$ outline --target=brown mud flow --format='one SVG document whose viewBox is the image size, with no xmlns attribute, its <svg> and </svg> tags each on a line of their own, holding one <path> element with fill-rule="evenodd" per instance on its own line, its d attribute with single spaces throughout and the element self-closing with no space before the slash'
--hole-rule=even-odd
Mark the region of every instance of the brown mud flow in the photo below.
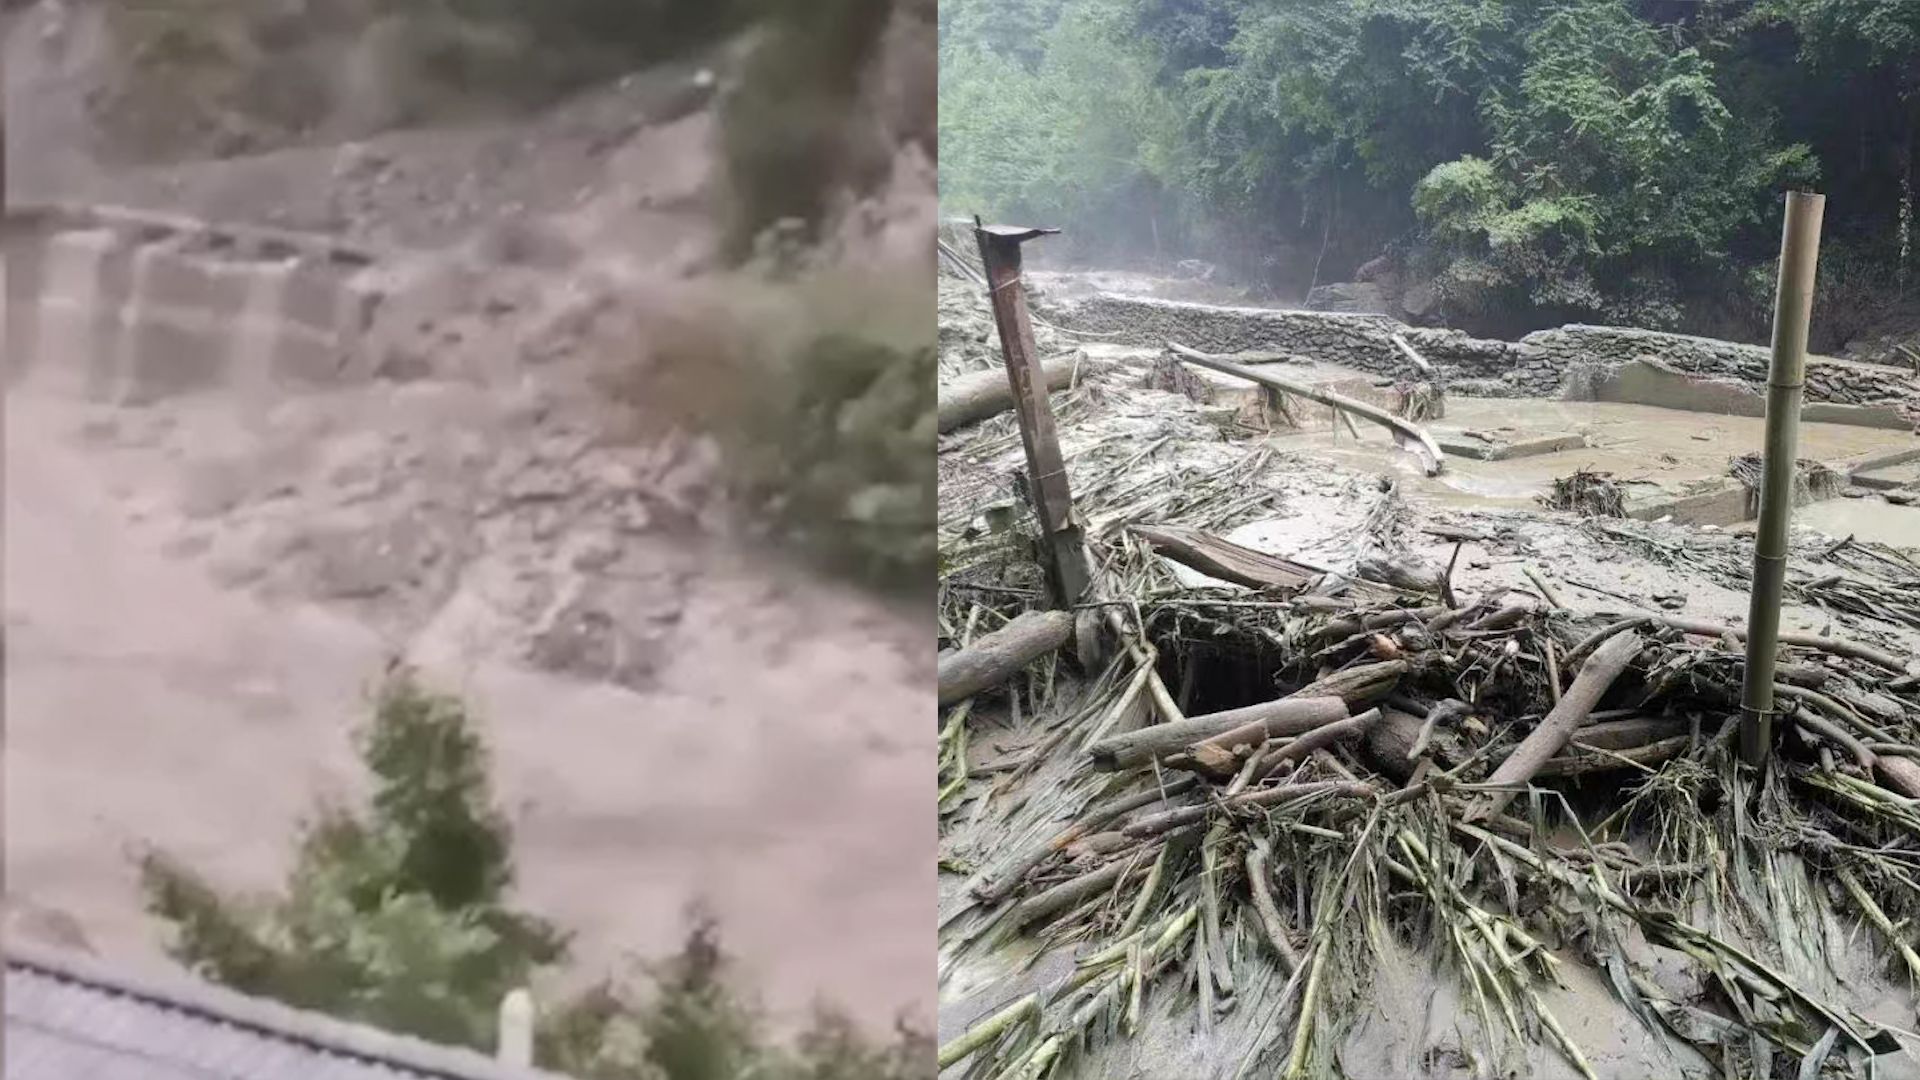
<svg viewBox="0 0 1920 1080">
<path fill-rule="evenodd" d="M 717 441 L 610 403 L 609 377 L 656 374 L 667 330 L 746 307 L 771 322 L 814 301 L 727 277 L 717 269 L 715 115 L 706 98 L 655 115 L 641 100 L 685 91 L 687 65 L 668 65 L 518 125 L 399 132 L 358 143 L 83 177 L 71 190 L 109 192 L 129 207 L 44 203 L 8 216 L 6 369 L 7 897 L 13 929 L 118 958 L 158 959 L 163 928 L 142 913 L 133 856 L 148 844 L 172 852 L 226 889 L 266 889 L 283 879 L 297 822 L 364 783 L 348 739 L 388 658 L 403 655 L 472 706 L 494 755 L 496 785 L 515 831 L 520 903 L 572 931 L 576 984 L 681 946 L 689 904 L 703 903 L 743 965 L 742 987 L 791 1019 L 824 1002 L 883 1032 L 901 1015 L 928 1026 L 927 747 L 899 724 L 925 710 L 924 619 L 739 534 Z M 901 239 L 932 213 L 931 167 L 904 148 L 891 186 L 845 207 L 816 254 L 823 260 L 925 258 Z"/>
<path fill-rule="evenodd" d="M 1920 913 L 1919 536 L 1819 531 L 1853 508 L 1905 516 L 1903 471 L 1914 459 L 1912 373 L 1889 368 L 1830 382 L 1825 414 L 1805 426 L 1802 488 L 1783 616 L 1781 750 L 1763 783 L 1733 766 L 1751 541 L 1742 532 L 1760 421 L 1748 411 L 1742 347 L 1577 328 L 1515 344 L 1406 332 L 1384 321 L 1093 296 L 1038 307 L 1040 356 L 1078 369 L 1051 400 L 1096 579 L 1072 634 L 1040 636 L 1022 613 L 1045 605 L 1018 483 L 1019 435 L 1006 414 L 951 431 L 941 443 L 942 678 L 997 657 L 998 685 L 955 699 L 941 725 L 941 1037 L 945 1075 L 1164 1076 L 1920 1076 L 1920 968 L 1908 921 Z M 1435 477 L 1381 427 L 1169 360 L 1166 341 L 1239 358 L 1330 398 L 1386 408 L 1421 426 L 1447 454 Z M 981 297 L 958 276 L 942 282 L 942 379 L 991 367 L 996 357 Z M 1547 508 L 1575 475 L 1606 496 Z M 1680 402 L 1704 412 L 1633 400 L 1643 377 Z M 1492 379 L 1499 358 L 1531 366 L 1517 382 Z"/>
</svg>

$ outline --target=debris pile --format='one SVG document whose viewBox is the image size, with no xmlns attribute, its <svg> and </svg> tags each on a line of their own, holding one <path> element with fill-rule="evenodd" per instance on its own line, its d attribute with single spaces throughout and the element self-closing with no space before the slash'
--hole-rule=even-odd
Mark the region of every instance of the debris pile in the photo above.
<svg viewBox="0 0 1920 1080">
<path fill-rule="evenodd" d="M 1592 520 L 1486 513 L 1461 530 L 1402 500 L 1391 479 L 1356 476 L 1260 442 L 1226 442 L 1185 394 L 1107 372 L 1052 399 L 1094 583 L 1072 609 L 1048 611 L 1020 506 L 1019 433 L 1009 417 L 954 432 L 941 444 L 940 773 L 943 1017 L 941 1068 L 950 1077 L 1192 1076 L 1870 1076 L 1919 1066 L 1915 987 L 1920 985 L 1920 676 L 1910 673 L 1915 612 L 1900 594 L 1920 581 L 1920 565 L 1901 550 L 1851 541 L 1795 549 L 1787 599 L 1829 613 L 1825 630 L 1782 632 L 1774 757 L 1762 773 L 1737 763 L 1744 629 L 1726 614 L 1677 614 L 1688 598 L 1618 589 L 1745 589 L 1753 557 L 1750 539 L 1625 520 L 1619 479 L 1587 471 L 1555 484 L 1554 504 Z M 1593 587 L 1541 557 L 1546 536 L 1587 560 L 1660 568 Z M 1520 553 L 1526 584 L 1490 584 L 1488 553 Z M 1416 535 L 1445 538 L 1453 553 L 1442 568 L 1413 550 Z M 1589 611 L 1570 604 L 1590 591 L 1618 601 Z M 1261 551 L 1235 529 L 1269 536 Z"/>
<path fill-rule="evenodd" d="M 1847 485 L 1846 477 L 1820 462 L 1803 458 L 1797 460 L 1793 485 L 1793 500 L 1795 505 L 1836 497 Z M 1759 452 L 1750 452 L 1731 459 L 1729 471 L 1748 491 L 1756 509 L 1761 487 L 1763 467 Z"/>
<path fill-rule="evenodd" d="M 1621 482 L 1616 481 L 1610 472 L 1581 469 L 1571 475 L 1554 479 L 1551 493 L 1542 498 L 1543 504 L 1551 509 L 1573 512 L 1583 516 L 1626 518 L 1625 500 Z"/>
<path fill-rule="evenodd" d="M 1075 973 L 985 1036 L 978 1027 L 943 1053 L 943 1064 L 978 1056 L 970 1075 L 1045 1075 L 1036 1065 L 1140 1026 L 1143 995 L 1192 995 L 1202 1031 L 1239 1006 L 1282 1017 L 1246 1049 L 1244 1067 L 1257 1074 L 1318 1075 L 1330 1064 L 1385 937 L 1421 938 L 1450 962 L 1494 1048 L 1544 1039 L 1583 1076 L 1597 1074 L 1542 994 L 1568 962 L 1591 962 L 1648 1030 L 1729 1075 L 1772 1076 L 1775 1062 L 1865 1063 L 1899 1047 L 1888 1031 L 1836 1002 L 1790 958 L 1805 950 L 1803 918 L 1859 920 L 1919 983 L 1920 965 L 1902 921 L 1920 913 L 1920 717 L 1904 658 L 1846 640 L 1789 634 L 1778 688 L 1788 731 L 1773 770 L 1758 781 L 1733 763 L 1741 662 L 1738 628 L 1673 616 L 1600 617 L 1497 595 L 1452 608 L 1427 595 L 1388 601 L 1324 587 L 1229 597 L 1217 589 L 1114 591 L 1118 647 L 1077 693 L 1028 694 L 1048 734 L 980 795 L 1017 842 L 987 854 L 966 886 L 978 907 L 970 944 L 1035 936 L 1044 950 L 1077 946 Z M 1221 653 L 1231 654 L 1253 700 L 1186 716 L 1171 688 L 1196 677 L 1220 680 Z M 974 697 L 947 718 L 944 808 L 955 809 L 966 783 L 965 717 Z M 1686 991 L 1656 977 L 1647 945 L 1690 968 Z M 977 628 L 985 594 L 957 586 L 948 600 Z M 1027 774 L 1047 775 L 1046 792 L 992 809 Z M 1105 581 L 1126 581 L 1127 543 L 1109 547 Z M 1197 641 L 1215 658 L 1196 664 Z"/>
</svg>

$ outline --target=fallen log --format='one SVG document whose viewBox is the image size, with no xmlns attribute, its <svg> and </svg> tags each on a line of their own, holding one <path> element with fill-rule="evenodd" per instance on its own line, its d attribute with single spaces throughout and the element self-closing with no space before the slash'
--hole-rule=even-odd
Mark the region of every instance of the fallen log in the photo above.
<svg viewBox="0 0 1920 1080">
<path fill-rule="evenodd" d="M 1264 839 L 1255 835 L 1245 856 L 1246 869 L 1252 901 L 1261 926 L 1269 945 L 1275 952 L 1284 973 L 1290 976 L 1299 967 L 1300 959 L 1290 940 L 1285 922 L 1274 900 L 1268 876 L 1268 864 L 1271 858 L 1269 846 Z"/>
<path fill-rule="evenodd" d="M 1065 611 L 1030 611 L 1015 618 L 1005 626 L 976 640 L 973 645 L 939 658 L 937 670 L 938 704 L 944 707 L 1004 684 L 1034 659 L 1062 647 L 1072 639 L 1075 621 L 1072 613 Z"/>
<path fill-rule="evenodd" d="M 1139 846 L 1131 853 L 1120 857 L 1089 873 L 1053 886 L 1020 902 L 1013 913 L 1014 924 L 1024 927 L 1047 919 L 1080 902 L 1112 888 L 1123 880 L 1145 872 L 1152 866 L 1152 859 L 1144 857 L 1157 851 L 1158 841 Z"/>
<path fill-rule="evenodd" d="M 1688 720 L 1677 717 L 1649 716 L 1637 716 L 1587 724 L 1576 729 L 1571 737 L 1572 742 L 1595 748 L 1622 751 L 1642 746 L 1689 732 L 1691 725 Z"/>
<path fill-rule="evenodd" d="M 1334 392 L 1285 379 L 1213 355 L 1202 353 L 1174 342 L 1167 342 L 1168 349 L 1183 360 L 1310 400 L 1359 416 L 1389 429 L 1402 447 L 1423 458 L 1423 470 L 1429 477 L 1438 475 L 1444 470 L 1444 455 L 1439 446 L 1425 430 L 1386 411 Z"/>
<path fill-rule="evenodd" d="M 1872 775 L 1877 756 L 1856 737 L 1843 729 L 1839 725 L 1816 714 L 1803 706 L 1787 711 L 1796 725 L 1825 739 L 1850 753 L 1862 771 Z"/>
<path fill-rule="evenodd" d="M 1572 744 L 1572 753 L 1558 755 L 1546 761 L 1536 774 L 1536 778 L 1578 776 L 1592 773 L 1658 765 L 1683 753 L 1693 744 L 1690 735 L 1676 735 L 1650 743 L 1615 749 L 1599 748 L 1605 752 L 1596 752 L 1583 747 L 1577 734 Z"/>
<path fill-rule="evenodd" d="M 1269 738 L 1301 734 L 1315 728 L 1347 718 L 1349 710 L 1338 696 L 1303 696 L 1298 694 L 1266 703 L 1194 717 L 1179 722 L 1162 724 L 1102 739 L 1087 750 L 1096 766 L 1107 771 L 1131 768 L 1184 751 L 1197 742 L 1256 726 Z"/>
<path fill-rule="evenodd" d="M 1269 718 L 1255 719 L 1230 730 L 1195 743 L 1189 749 L 1189 753 L 1199 746 L 1213 745 L 1225 750 L 1232 750 L 1244 746 L 1254 746 L 1273 738 L 1300 734 L 1305 731 L 1347 718 L 1346 704 L 1336 697 L 1318 697 L 1318 698 L 1284 699 L 1316 702 L 1320 711 L 1330 717 L 1325 722 L 1296 730 L 1283 730 Z M 1333 715 L 1335 702 L 1339 705 L 1337 717 Z"/>
<path fill-rule="evenodd" d="M 1510 628 L 1534 613 L 1536 609 L 1532 601 L 1523 601 L 1504 606 L 1468 625 L 1466 629 L 1470 631 L 1495 631 Z"/>
<path fill-rule="evenodd" d="M 1423 374 L 1433 375 L 1435 370 L 1431 364 L 1422 356 L 1412 346 L 1402 335 L 1394 334 L 1389 336 L 1391 341 Z"/>
<path fill-rule="evenodd" d="M 1911 799 L 1920 800 L 1920 763 L 1910 759 L 1881 753 L 1876 757 L 1874 767 L 1876 778 L 1881 786 Z"/>
<path fill-rule="evenodd" d="M 1147 542 L 1156 553 L 1210 577 L 1257 589 L 1274 588 L 1296 592 L 1306 587 L 1325 572 L 1316 568 L 1239 545 L 1189 527 L 1173 526 L 1133 525 L 1128 530 Z"/>
<path fill-rule="evenodd" d="M 1611 638 L 1592 653 L 1560 701 L 1488 778 L 1487 785 L 1523 785 L 1535 777 L 1541 768 L 1565 746 L 1608 689 L 1639 654 L 1644 642 L 1638 633 L 1627 632 Z M 1468 820 L 1482 820 L 1502 811 L 1515 793 L 1508 791 L 1489 792 L 1469 810 Z"/>
<path fill-rule="evenodd" d="M 1425 622 L 1445 612 L 1447 608 L 1440 606 L 1371 612 L 1363 616 L 1348 616 L 1329 620 L 1316 634 L 1316 638 L 1348 637 L 1366 630 L 1391 628 L 1409 622 Z"/>
<path fill-rule="evenodd" d="M 1022 883 L 1027 874 L 1050 857 L 1127 814 L 1158 802 L 1170 800 L 1194 788 L 1201 781 L 1195 776 L 1186 776 L 1145 791 L 1107 801 L 1088 808 L 1080 820 L 1029 851 L 994 877 L 982 875 L 971 884 L 970 892 L 985 904 L 996 904 Z"/>
<path fill-rule="evenodd" d="M 1007 373 L 1002 369 L 988 369 L 960 376 L 938 387 L 938 431 L 943 434 L 958 428 L 990 418 L 1013 408 L 1014 397 Z M 1049 392 L 1069 387 L 1086 369 L 1085 362 L 1076 356 L 1049 361 L 1041 365 L 1041 376 Z"/>
<path fill-rule="evenodd" d="M 1403 784 L 1411 778 L 1421 759 L 1432 754 L 1433 734 L 1442 726 L 1471 713 L 1471 705 L 1454 699 L 1448 699 L 1435 704 L 1430 710 L 1409 711 L 1405 708 L 1383 708 L 1381 721 L 1370 729 L 1363 745 L 1368 755 L 1382 772 Z M 1417 704 L 1397 695 L 1390 695 L 1388 702 L 1411 706 Z M 1442 760 L 1437 763 L 1449 765 L 1454 762 Z"/>
<path fill-rule="evenodd" d="M 1415 746 L 1426 723 L 1426 719 L 1395 709 L 1383 709 L 1381 721 L 1370 729 L 1363 744 L 1368 756 L 1380 771 L 1403 785 L 1412 775 L 1419 755 L 1414 753 Z"/>
</svg>

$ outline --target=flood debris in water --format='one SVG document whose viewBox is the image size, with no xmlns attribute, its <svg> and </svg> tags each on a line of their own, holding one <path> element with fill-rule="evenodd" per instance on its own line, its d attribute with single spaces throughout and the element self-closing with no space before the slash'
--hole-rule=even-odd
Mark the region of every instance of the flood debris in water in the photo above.
<svg viewBox="0 0 1920 1080">
<path fill-rule="evenodd" d="M 1627 516 L 1622 482 L 1615 479 L 1612 473 L 1605 471 L 1580 469 L 1569 476 L 1555 479 L 1550 493 L 1542 499 L 1543 504 L 1552 509 L 1569 511 L 1590 517 L 1623 518 Z"/>
</svg>

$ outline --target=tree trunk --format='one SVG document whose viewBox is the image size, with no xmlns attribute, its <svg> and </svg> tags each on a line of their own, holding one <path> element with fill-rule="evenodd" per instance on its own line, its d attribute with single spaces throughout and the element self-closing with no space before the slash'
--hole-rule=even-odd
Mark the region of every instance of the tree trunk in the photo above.
<svg viewBox="0 0 1920 1080">
<path fill-rule="evenodd" d="M 1101 740 L 1088 749 L 1097 767 L 1111 771 L 1128 768 L 1183 751 L 1195 743 L 1228 733 L 1247 732 L 1256 724 L 1264 733 L 1262 739 L 1300 734 L 1346 718 L 1349 712 L 1339 697 L 1304 697 L 1294 696 L 1252 706 L 1199 716 L 1177 722 L 1158 725 Z"/>
<path fill-rule="evenodd" d="M 938 704 L 943 707 L 1004 684 L 1034 659 L 1060 648 L 1072 639 L 1075 619 L 1070 611 L 1032 611 L 1019 616 L 1004 627 L 980 638 L 970 647 L 941 657 L 938 663 Z"/>
<path fill-rule="evenodd" d="M 938 388 L 938 430 L 943 434 L 958 428 L 987 419 L 1012 409 L 1015 400 L 1005 369 L 995 368 L 961 376 Z M 1071 385 L 1077 371 L 1084 372 L 1087 368 L 1076 356 L 1052 361 L 1041 366 L 1047 391 L 1059 390 Z"/>
</svg>

